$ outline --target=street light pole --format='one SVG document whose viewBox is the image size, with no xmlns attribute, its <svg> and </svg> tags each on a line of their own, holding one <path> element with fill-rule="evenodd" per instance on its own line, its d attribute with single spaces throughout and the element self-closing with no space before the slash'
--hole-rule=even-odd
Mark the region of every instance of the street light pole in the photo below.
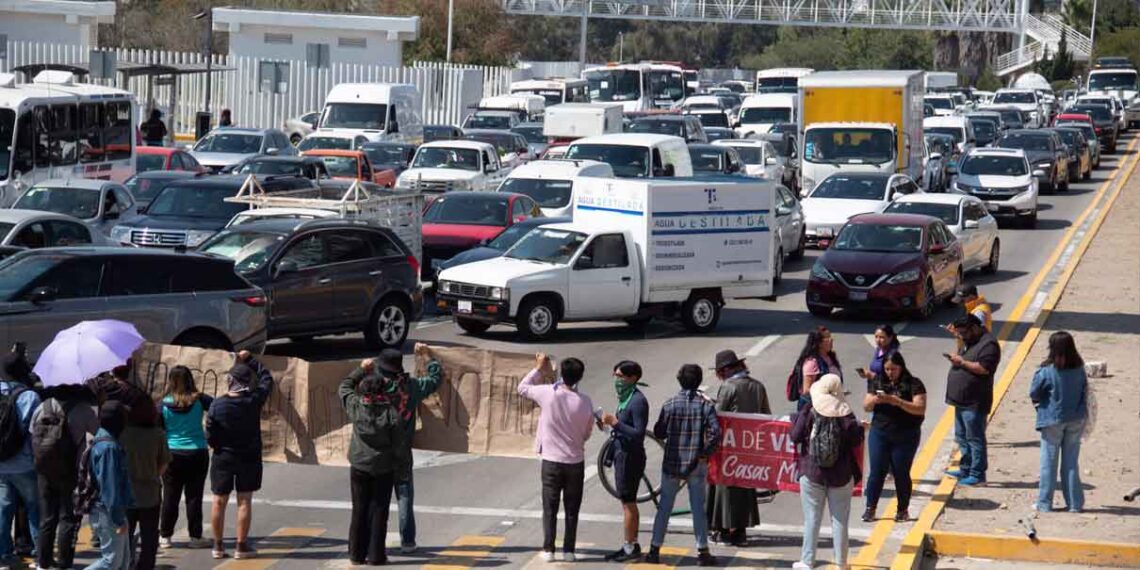
<svg viewBox="0 0 1140 570">
<path fill-rule="evenodd" d="M 204 107 L 205 112 L 210 112 L 212 95 L 212 72 L 213 40 L 212 7 L 208 5 L 204 10 L 192 16 L 196 20 L 206 20 L 206 38 L 205 43 L 206 65 L 205 102 Z"/>
<path fill-rule="evenodd" d="M 448 0 L 448 17 L 446 57 L 446 62 L 451 63 L 451 57 L 453 41 L 453 29 L 454 7 L 454 0 Z"/>
<path fill-rule="evenodd" d="M 619 31 L 619 62 L 624 62 L 624 33 Z"/>
<path fill-rule="evenodd" d="M 582 5 L 582 10 L 580 22 L 580 47 L 579 60 L 580 68 L 585 69 L 587 53 L 587 26 L 589 6 L 589 0 L 583 0 Z"/>
<path fill-rule="evenodd" d="M 1093 4 L 1092 17 L 1090 28 L 1090 51 L 1094 51 L 1095 43 L 1094 45 L 1095 37 L 1095 33 L 1097 9 L 1097 0 L 1093 0 Z M 1089 55 L 1090 59 L 1094 56 L 1091 52 Z"/>
</svg>

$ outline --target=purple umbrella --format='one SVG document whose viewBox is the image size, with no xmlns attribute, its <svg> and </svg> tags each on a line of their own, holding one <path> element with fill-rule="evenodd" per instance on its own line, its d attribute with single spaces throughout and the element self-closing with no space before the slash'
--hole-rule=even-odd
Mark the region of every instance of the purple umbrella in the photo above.
<svg viewBox="0 0 1140 570">
<path fill-rule="evenodd" d="M 132 324 L 116 320 L 82 321 L 74 326 L 59 332 L 38 358 L 34 370 L 45 386 L 79 383 L 124 364 L 145 340 Z"/>
</svg>

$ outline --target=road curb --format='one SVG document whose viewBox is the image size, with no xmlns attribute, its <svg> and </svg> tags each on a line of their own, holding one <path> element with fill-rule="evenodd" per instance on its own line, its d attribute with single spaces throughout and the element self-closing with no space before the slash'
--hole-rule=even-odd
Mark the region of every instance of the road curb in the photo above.
<svg viewBox="0 0 1140 570">
<path fill-rule="evenodd" d="M 1061 241 L 1043 270 L 1036 277 L 1030 291 L 1037 290 L 1067 249 L 1072 249 L 1066 264 L 1051 287 L 1034 320 L 1019 344 L 996 386 L 992 417 L 1019 372 L 1053 309 L 1056 305 L 1083 255 L 1095 237 L 1113 205 L 1140 162 L 1140 155 L 1127 155 L 1117 169 L 1118 178 L 1109 181 L 1098 193 Z M 924 552 L 930 546 L 934 523 L 944 510 L 957 485 L 957 480 L 944 475 L 931 499 L 903 540 L 898 553 L 890 565 L 891 570 L 916 570 L 921 566 Z M 1011 319 L 999 334 L 1004 340 L 1017 324 Z M 1026 295 L 1015 309 L 1015 313 L 1023 313 L 1031 296 Z M 948 409 L 940 421 L 940 429 L 952 415 L 952 409 Z M 1136 138 L 1127 146 L 1127 151 L 1134 151 L 1140 138 Z M 996 549 L 992 558 L 1003 559 L 1005 551 Z M 861 555 L 855 565 L 872 565 Z M 1077 232 L 1092 217 L 1082 236 Z M 952 462 L 958 459 L 958 451 L 952 454 Z M 880 533 L 872 532 L 872 540 Z"/>
<path fill-rule="evenodd" d="M 984 559 L 997 559 L 1009 561 L 1036 562 L 1097 566 L 1128 567 L 1140 567 L 1140 545 L 1094 541 L 1084 541 L 1052 538 L 1030 540 L 1022 536 L 1000 536 L 988 534 L 963 533 L 939 531 L 929 531 L 926 536 L 928 548 L 934 554 L 941 556 L 966 557 Z"/>
</svg>

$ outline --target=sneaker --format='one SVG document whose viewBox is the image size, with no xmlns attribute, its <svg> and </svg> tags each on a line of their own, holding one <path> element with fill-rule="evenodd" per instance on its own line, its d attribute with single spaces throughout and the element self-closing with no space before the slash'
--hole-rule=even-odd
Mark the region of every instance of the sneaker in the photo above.
<svg viewBox="0 0 1140 570">
<path fill-rule="evenodd" d="M 875 509 L 871 507 L 867 507 L 861 517 L 861 521 L 865 523 L 869 523 L 875 521 Z"/>
<path fill-rule="evenodd" d="M 795 562 L 792 566 L 792 570 L 811 570 L 812 566 L 809 565 L 802 562 Z"/>
<path fill-rule="evenodd" d="M 414 542 L 409 544 L 401 544 L 400 548 L 399 550 L 401 554 L 411 554 L 417 551 L 418 547 Z"/>
<path fill-rule="evenodd" d="M 647 564 L 661 564 L 660 555 L 660 547 L 651 545 L 649 552 L 645 556 L 643 562 Z"/>
<path fill-rule="evenodd" d="M 213 541 L 203 537 L 191 537 L 188 541 L 187 548 L 192 549 L 202 549 L 210 547 Z"/>
<path fill-rule="evenodd" d="M 638 543 L 634 543 L 631 549 L 628 551 L 623 547 L 619 548 L 617 552 L 607 555 L 606 560 L 616 562 L 630 562 L 638 560 L 642 557 L 642 551 L 640 546 Z"/>
<path fill-rule="evenodd" d="M 546 551 L 541 552 L 541 559 L 545 562 L 551 563 L 555 560 L 554 552 Z"/>
<path fill-rule="evenodd" d="M 257 557 L 258 552 L 246 543 L 238 542 L 235 548 L 234 559 L 249 559 Z"/>
<path fill-rule="evenodd" d="M 984 479 L 973 476 L 967 476 L 959 479 L 959 484 L 967 486 L 974 486 L 979 485 L 985 483 Z"/>
<path fill-rule="evenodd" d="M 716 566 L 717 562 L 715 557 L 711 555 L 711 554 L 707 548 L 698 550 L 698 566 L 703 567 L 709 567 Z"/>
<path fill-rule="evenodd" d="M 963 478 L 966 475 L 962 471 L 958 470 L 946 470 L 945 473 L 946 475 L 954 478 L 959 479 Z"/>
<path fill-rule="evenodd" d="M 227 556 L 224 545 L 221 541 L 214 541 L 213 544 L 212 555 L 213 559 L 222 559 Z"/>
<path fill-rule="evenodd" d="M 160 537 L 159 542 L 159 547 L 164 549 L 168 549 L 173 547 L 172 537 Z"/>
<path fill-rule="evenodd" d="M 624 561 L 624 557 L 626 553 L 624 546 L 620 547 L 615 551 L 605 555 L 604 558 L 605 561 Z"/>
<path fill-rule="evenodd" d="M 897 522 L 906 522 L 910 520 L 908 509 L 902 509 L 897 512 L 894 520 Z"/>
<path fill-rule="evenodd" d="M 562 557 L 562 561 L 567 563 L 571 563 L 576 562 L 576 557 L 574 552 L 564 552 Z"/>
</svg>

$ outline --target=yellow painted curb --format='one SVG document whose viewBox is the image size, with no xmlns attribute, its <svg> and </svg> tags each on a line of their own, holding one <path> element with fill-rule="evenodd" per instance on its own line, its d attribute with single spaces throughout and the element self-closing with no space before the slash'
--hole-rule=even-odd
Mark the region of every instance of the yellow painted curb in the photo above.
<svg viewBox="0 0 1140 570">
<path fill-rule="evenodd" d="M 994 414 L 1024 362 L 1045 323 L 1062 294 L 1075 269 L 1123 188 L 1140 162 L 1140 156 L 1133 155 L 1123 160 L 1086 209 L 1074 222 L 1034 280 L 999 334 L 999 338 L 1004 340 L 1011 333 L 1044 279 L 1060 257 L 1077 231 L 1107 193 L 1108 197 L 1073 252 L 1057 281 L 1048 294 L 1039 314 L 1026 333 L 1004 371 L 995 389 L 994 405 L 989 417 Z M 921 565 L 923 548 L 937 518 L 943 511 L 957 483 L 956 479 L 944 476 L 932 498 L 903 540 L 899 551 L 890 566 L 891 570 L 914 570 Z M 875 561 L 861 551 L 853 565 L 873 565 Z M 948 408 L 937 427 L 936 432 L 952 417 L 953 410 Z M 871 549 L 876 556 L 882 545 L 871 542 L 864 550 Z M 1134 150 L 1140 138 L 1135 138 L 1127 148 L 1128 152 Z M 935 443 L 933 436 L 928 442 L 936 448 L 942 444 L 941 438 Z M 959 456 L 954 451 L 953 460 Z"/>
<path fill-rule="evenodd" d="M 174 135 L 174 140 L 180 142 L 195 142 L 196 139 L 193 133 L 178 133 Z"/>
<path fill-rule="evenodd" d="M 1121 543 L 1059 539 L 1047 539 L 1031 540 L 1023 536 L 1000 536 L 981 534 L 932 531 L 927 534 L 929 548 L 940 556 L 964 557 L 1032 562 L 1122 567 L 1140 567 L 1140 545 Z"/>
</svg>

